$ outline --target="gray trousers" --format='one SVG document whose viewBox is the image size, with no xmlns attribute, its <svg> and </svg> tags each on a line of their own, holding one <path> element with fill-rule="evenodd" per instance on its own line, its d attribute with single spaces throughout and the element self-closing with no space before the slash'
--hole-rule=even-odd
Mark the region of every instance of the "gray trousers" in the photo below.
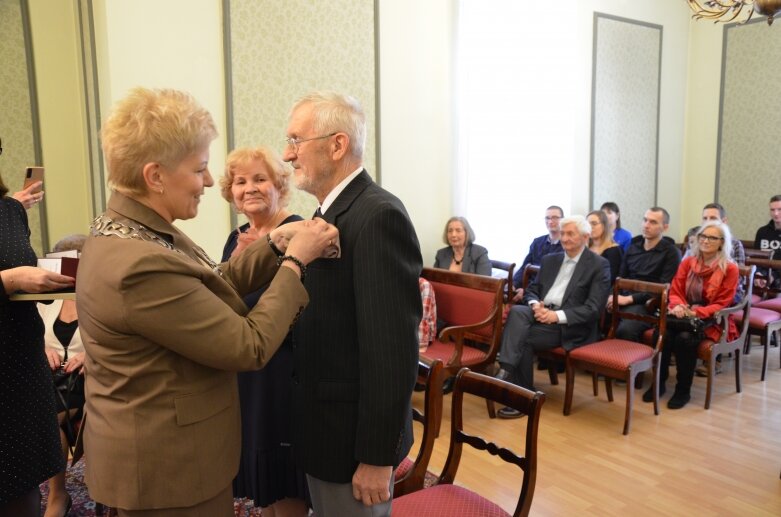
<svg viewBox="0 0 781 517">
<path fill-rule="evenodd" d="M 555 348 L 561 345 L 561 325 L 538 323 L 534 318 L 532 309 L 525 305 L 516 305 L 511 308 L 507 318 L 502 337 L 499 361 L 501 366 L 512 374 L 511 381 L 519 386 L 529 389 L 533 389 L 533 374 L 534 354 L 535 350 L 546 350 Z"/>
<path fill-rule="evenodd" d="M 390 517 L 393 494 L 394 475 L 391 475 L 389 490 L 391 496 L 389 501 L 370 506 L 364 505 L 362 501 L 356 500 L 353 495 L 352 483 L 335 483 L 324 481 L 307 474 L 306 476 L 315 517 Z"/>
</svg>

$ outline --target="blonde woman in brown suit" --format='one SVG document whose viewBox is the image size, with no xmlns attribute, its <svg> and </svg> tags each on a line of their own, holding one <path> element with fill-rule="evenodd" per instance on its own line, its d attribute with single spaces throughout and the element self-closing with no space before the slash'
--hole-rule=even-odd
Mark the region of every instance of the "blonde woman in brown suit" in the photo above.
<svg viewBox="0 0 781 517">
<path fill-rule="evenodd" d="M 284 225 L 248 246 L 242 253 L 219 265 L 172 224 L 175 220 L 195 217 L 204 188 L 214 185 L 208 166 L 209 144 L 217 135 L 211 116 L 190 95 L 177 91 L 136 88 L 114 108 L 101 133 L 112 192 L 107 211 L 94 221 L 84 250 L 77 283 L 77 303 L 86 352 L 86 421 L 84 435 L 87 485 L 94 500 L 117 507 L 120 516 L 233 516 L 231 482 L 238 469 L 240 444 L 239 405 L 235 371 L 261 368 L 268 362 L 309 300 L 301 281 L 308 263 L 331 249 L 339 234 L 334 227 L 318 219 Z M 241 296 L 267 285 L 267 289 L 258 306 L 248 310 Z"/>
</svg>

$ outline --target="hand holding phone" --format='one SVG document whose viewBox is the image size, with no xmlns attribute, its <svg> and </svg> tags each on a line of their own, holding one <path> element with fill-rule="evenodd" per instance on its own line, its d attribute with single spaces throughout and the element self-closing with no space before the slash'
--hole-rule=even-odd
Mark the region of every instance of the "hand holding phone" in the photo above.
<svg viewBox="0 0 781 517">
<path fill-rule="evenodd" d="M 40 192 L 42 190 L 44 175 L 44 167 L 26 167 L 26 174 L 23 189 L 26 190 L 35 184 L 40 183 L 37 188 L 33 188 L 31 192 L 33 194 Z"/>
<path fill-rule="evenodd" d="M 26 209 L 30 209 L 34 205 L 42 201 L 44 194 L 42 189 L 43 185 L 43 177 L 44 167 L 27 167 L 23 190 L 18 192 L 14 193 L 12 197 L 21 203 Z"/>
</svg>

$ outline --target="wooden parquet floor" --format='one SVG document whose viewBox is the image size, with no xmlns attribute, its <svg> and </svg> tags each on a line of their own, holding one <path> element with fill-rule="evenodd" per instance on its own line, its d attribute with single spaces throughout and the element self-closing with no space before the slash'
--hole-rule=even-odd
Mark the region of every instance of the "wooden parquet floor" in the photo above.
<svg viewBox="0 0 781 517">
<path fill-rule="evenodd" d="M 651 404 L 642 403 L 640 390 L 636 390 L 631 433 L 625 437 L 622 433 L 626 387 L 614 387 L 614 403 L 608 403 L 602 381 L 599 397 L 593 397 L 590 376 L 577 374 L 571 416 L 563 417 L 564 375 L 557 386 L 550 386 L 546 371 L 536 371 L 535 385 L 547 394 L 539 431 L 538 474 L 531 515 L 538 516 L 723 516 L 781 516 L 781 373 L 778 348 L 771 348 L 767 380 L 760 383 L 761 349 L 755 345 L 743 364 L 743 393 L 736 394 L 732 359 L 725 362 L 725 372 L 717 376 L 710 410 L 703 410 L 705 378 L 695 378 L 692 401 L 682 410 L 670 410 L 665 407 L 673 386 L 671 382 L 656 417 Z M 512 513 L 517 501 L 521 476 L 519 469 L 485 453 L 465 447 L 456 483 L 476 491 Z M 483 399 L 467 397 L 464 410 L 467 430 L 521 452 L 524 420 L 489 420 Z M 441 435 L 437 440 L 429 470 L 438 475 L 446 459 L 450 428 L 450 396 L 445 397 Z M 422 393 L 415 393 L 415 406 L 422 407 Z"/>
</svg>

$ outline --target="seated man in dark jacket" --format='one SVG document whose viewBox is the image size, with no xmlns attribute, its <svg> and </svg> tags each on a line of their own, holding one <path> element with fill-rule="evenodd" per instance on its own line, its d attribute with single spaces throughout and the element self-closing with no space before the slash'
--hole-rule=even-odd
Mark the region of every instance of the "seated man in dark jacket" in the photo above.
<svg viewBox="0 0 781 517">
<path fill-rule="evenodd" d="M 662 207 L 652 207 L 645 212 L 641 234 L 633 238 L 624 256 L 619 274 L 620 278 L 639 280 L 658 283 L 667 283 L 672 281 L 681 260 L 681 254 L 673 239 L 663 235 L 669 226 L 669 213 Z M 647 323 L 633 320 L 622 320 L 615 333 L 617 338 L 641 342 L 643 332 L 650 327 Z M 618 304 L 623 307 L 631 306 L 624 311 L 643 313 L 646 309 L 645 304 L 649 298 L 648 294 L 634 293 L 621 293 L 618 298 Z M 608 310 L 612 310 L 612 296 L 607 302 Z"/>
<path fill-rule="evenodd" d="M 592 252 L 587 247 L 591 227 L 583 216 L 572 216 L 561 221 L 561 242 L 564 252 L 546 255 L 542 260 L 540 272 L 524 294 L 522 304 L 511 307 L 503 334 L 499 361 L 501 366 L 497 378 L 515 383 L 528 389 L 533 389 L 533 363 L 535 350 L 550 349 L 561 345 L 568 350 L 598 340 L 598 322 L 607 297 L 610 283 L 610 267 L 608 261 Z M 519 418 L 522 413 L 507 407 L 499 410 L 499 418 Z"/>
</svg>

